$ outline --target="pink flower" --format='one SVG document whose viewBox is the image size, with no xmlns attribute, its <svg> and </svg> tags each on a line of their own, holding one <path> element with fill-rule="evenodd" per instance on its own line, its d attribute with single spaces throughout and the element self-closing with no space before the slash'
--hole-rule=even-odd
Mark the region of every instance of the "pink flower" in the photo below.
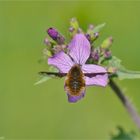
<svg viewBox="0 0 140 140">
<path fill-rule="evenodd" d="M 92 64 L 86 64 L 86 62 L 90 55 L 91 49 L 90 43 L 89 42 L 85 36 L 84 34 L 80 33 L 75 35 L 70 43 L 69 42 L 68 49 L 69 51 L 67 55 L 64 51 L 61 51 L 48 59 L 48 64 L 51 65 L 56 66 L 54 67 L 58 68 L 60 73 L 69 73 L 74 68 L 80 67 L 77 69 L 81 69 L 78 71 L 82 72 L 83 76 L 83 82 L 84 82 L 86 86 L 96 85 L 105 87 L 107 85 L 108 81 L 108 76 L 107 72 L 105 68 L 101 66 Z M 67 87 L 66 86 L 67 77 L 66 76 L 65 85 L 65 89 L 67 93 L 69 102 L 76 102 L 83 97 L 84 97 L 85 93 L 85 88 L 83 88 L 79 91 L 80 93 L 75 95 L 71 93 Z M 84 75 L 86 73 L 104 73 L 104 74 L 91 77 Z M 76 86 L 75 84 L 74 86 Z"/>
</svg>

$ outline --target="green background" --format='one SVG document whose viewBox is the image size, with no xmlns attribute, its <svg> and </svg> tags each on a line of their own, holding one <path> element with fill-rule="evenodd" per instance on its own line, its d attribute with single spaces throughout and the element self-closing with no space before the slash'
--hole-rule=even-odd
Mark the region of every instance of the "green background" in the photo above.
<svg viewBox="0 0 140 140">
<path fill-rule="evenodd" d="M 69 19 L 76 16 L 83 30 L 87 28 L 88 24 L 92 23 L 96 25 L 105 22 L 107 23 L 106 27 L 102 30 L 99 42 L 111 35 L 113 36 L 114 42 L 112 49 L 114 55 L 122 59 L 122 64 L 128 68 L 134 70 L 140 70 L 140 2 L 122 1 L 117 2 L 105 1 L 53 1 L 29 1 L 16 2 L 12 1 L 1 1 L 0 4 L 0 139 L 81 139 L 93 139 L 100 140 L 104 139 L 109 140 L 111 136 L 114 132 L 117 136 L 116 126 L 122 126 L 126 132 L 135 131 L 139 137 L 137 128 L 124 108 L 116 96 L 109 87 L 104 88 L 98 87 L 87 87 L 86 97 L 82 100 L 75 104 L 71 104 L 67 102 L 67 98 L 63 88 L 64 84 L 64 79 L 52 79 L 47 82 L 34 87 L 34 83 L 39 79 L 38 72 L 42 70 L 47 70 L 47 64 L 38 62 L 42 57 L 42 51 L 45 46 L 43 42 L 46 35 L 46 29 L 49 27 L 55 27 L 65 35 L 68 36 Z M 140 114 L 140 80 L 126 80 L 122 81 L 117 81 L 117 82 L 131 99 Z"/>
</svg>

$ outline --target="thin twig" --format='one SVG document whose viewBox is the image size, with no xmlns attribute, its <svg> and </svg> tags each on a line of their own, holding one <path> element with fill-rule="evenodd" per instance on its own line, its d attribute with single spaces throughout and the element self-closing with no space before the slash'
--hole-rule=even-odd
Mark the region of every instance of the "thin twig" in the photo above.
<svg viewBox="0 0 140 140">
<path fill-rule="evenodd" d="M 127 98 L 115 82 L 111 79 L 110 78 L 110 83 L 109 84 L 112 89 L 119 98 L 126 109 L 132 118 L 135 123 L 140 130 L 140 117 L 132 103 L 130 102 L 129 98 Z"/>
</svg>

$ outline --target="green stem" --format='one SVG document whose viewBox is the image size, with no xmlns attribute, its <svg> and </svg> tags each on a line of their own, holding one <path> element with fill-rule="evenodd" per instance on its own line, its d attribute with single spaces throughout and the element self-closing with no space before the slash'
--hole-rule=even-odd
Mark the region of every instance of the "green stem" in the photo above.
<svg viewBox="0 0 140 140">
<path fill-rule="evenodd" d="M 111 79 L 110 78 L 110 83 L 109 84 L 112 89 L 118 97 L 128 112 L 129 114 L 132 118 L 135 123 L 140 130 L 140 117 L 132 103 L 130 101 L 124 94 L 115 82 Z"/>
</svg>

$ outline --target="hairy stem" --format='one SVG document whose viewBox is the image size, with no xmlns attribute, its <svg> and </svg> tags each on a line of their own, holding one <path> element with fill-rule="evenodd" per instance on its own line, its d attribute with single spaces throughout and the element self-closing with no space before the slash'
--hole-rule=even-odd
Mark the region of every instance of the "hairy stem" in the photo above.
<svg viewBox="0 0 140 140">
<path fill-rule="evenodd" d="M 130 102 L 129 98 L 127 98 L 115 82 L 111 79 L 110 78 L 110 83 L 109 84 L 112 89 L 118 97 L 128 112 L 139 129 L 140 129 L 140 117 L 137 112 L 135 108 L 131 102 Z"/>
</svg>

